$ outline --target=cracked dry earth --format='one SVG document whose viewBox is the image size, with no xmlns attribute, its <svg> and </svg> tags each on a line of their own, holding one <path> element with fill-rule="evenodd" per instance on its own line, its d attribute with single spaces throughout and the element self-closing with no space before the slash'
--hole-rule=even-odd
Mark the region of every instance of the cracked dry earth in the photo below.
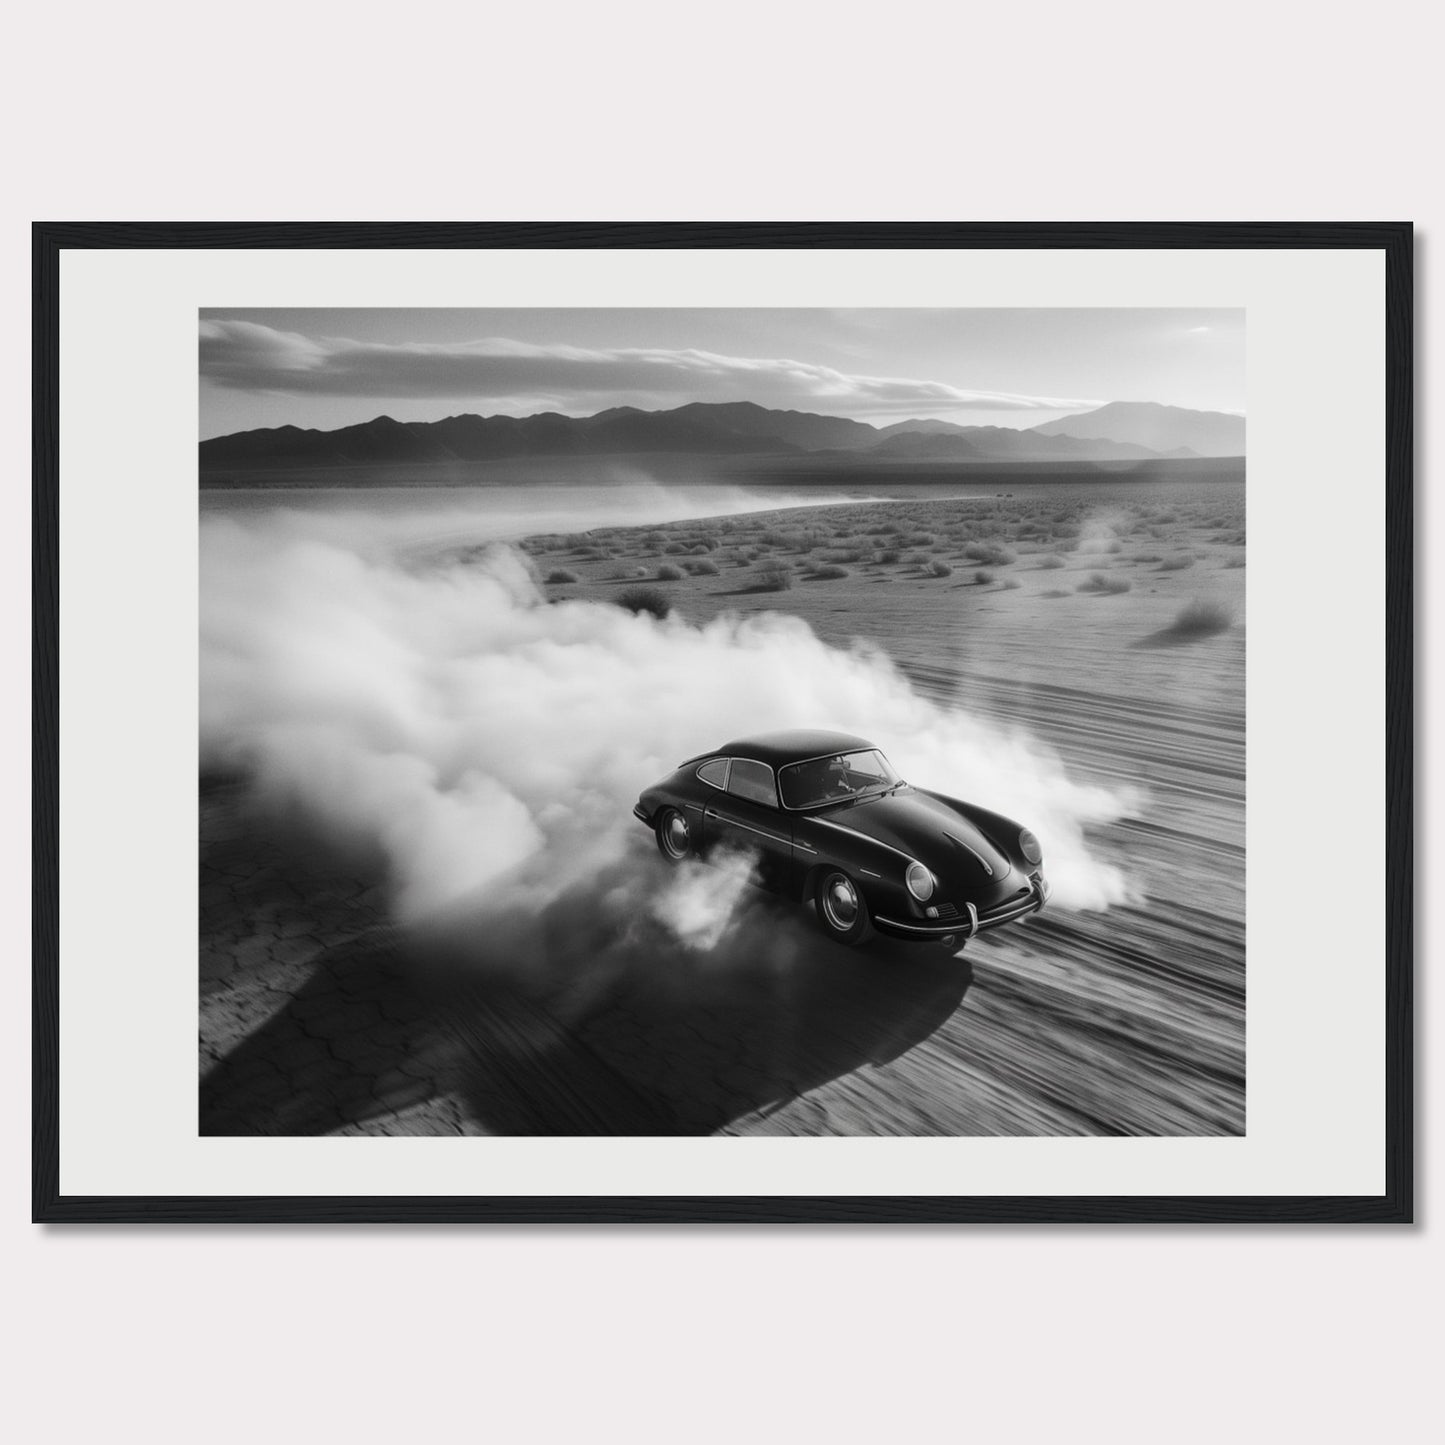
<svg viewBox="0 0 1445 1445">
<path fill-rule="evenodd" d="M 825 640 L 846 647 L 858 633 L 878 641 L 926 696 L 1006 726 L 1020 724 L 1055 748 L 1076 780 L 1141 788 L 1139 814 L 1089 831 L 1090 850 L 1127 873 L 1136 901 L 1098 913 L 1058 909 L 973 941 L 964 956 L 908 947 L 843 950 L 825 941 L 808 911 L 750 891 L 725 939 L 709 954 L 691 952 L 646 922 L 645 899 L 664 869 L 642 828 L 620 870 L 532 917 L 474 919 L 430 936 L 406 935 L 390 925 L 383 892 L 366 865 L 265 825 L 247 811 L 241 782 L 211 779 L 201 789 L 200 1129 L 207 1134 L 648 1134 L 1238 1135 L 1245 1127 L 1245 641 L 1242 627 L 1182 643 L 1167 630 L 1181 602 L 1207 585 L 1243 609 L 1243 571 L 1200 530 L 1179 535 L 1202 559 L 1184 572 L 1139 559 L 1131 593 L 1104 597 L 1077 589 L 1070 569 L 1018 566 L 1019 588 L 939 590 L 927 580 L 874 581 L 865 610 L 826 583 L 798 585 L 787 601 Z M 674 584 L 692 620 L 773 602 L 703 576 Z M 1211 490 L 1204 501 L 1242 511 L 1243 487 Z M 1069 561 L 1084 576 L 1101 559 Z"/>
<path fill-rule="evenodd" d="M 704 964 L 696 955 L 655 956 L 668 945 L 660 934 L 625 941 L 627 918 L 607 918 L 580 947 L 567 918 L 578 907 L 603 908 L 598 895 L 560 906 L 526 937 L 506 944 L 533 962 L 513 969 L 492 944 L 469 957 L 458 941 L 409 939 L 387 924 L 378 889 L 310 873 L 290 845 L 247 838 L 235 790 L 222 787 L 206 797 L 203 907 L 209 932 L 201 953 L 201 1129 L 208 1134 L 689 1134 L 713 1132 L 794 1101 L 833 1076 L 888 1064 L 950 1016 L 967 989 L 969 970 L 961 961 L 939 955 L 887 960 L 902 972 L 886 983 L 878 964 L 814 939 L 770 899 L 748 900 L 736 946 Z M 923 1097 L 895 1103 L 886 1132 L 948 1132 Z M 796 1126 L 824 1124 L 823 1111 L 803 1100 Z M 855 1111 L 846 1090 L 839 1103 L 845 1118 Z"/>
<path fill-rule="evenodd" d="M 431 936 L 406 935 L 389 923 L 382 890 L 359 860 L 340 861 L 249 816 L 240 784 L 213 780 L 201 789 L 201 1132 L 209 1134 L 724 1134 L 1093 1135 L 1241 1134 L 1244 1121 L 1243 728 L 1236 710 L 1182 699 L 1129 704 L 1101 722 L 1096 700 L 1060 690 L 1049 706 L 1052 740 L 1098 777 L 1147 774 L 1150 814 L 1099 830 L 1095 846 L 1131 869 L 1143 899 L 1101 914 L 1053 912 L 975 940 L 964 955 L 894 945 L 854 952 L 827 942 L 805 909 L 749 892 L 729 934 L 712 954 L 691 952 L 639 919 L 635 886 L 661 886 L 663 866 L 640 829 L 634 856 L 581 893 L 562 897 L 540 916 L 480 920 Z M 1016 690 L 977 678 L 972 704 L 1004 718 L 1022 702 Z M 1164 728 L 1174 739 L 1165 762 L 1151 742 Z"/>
<path fill-rule="evenodd" d="M 388 923 L 381 887 L 327 869 L 301 840 L 271 835 L 249 816 L 239 784 L 212 781 L 202 789 L 201 1132 L 207 1134 L 688 1134 L 713 1132 L 798 1098 L 829 1078 L 897 1058 L 956 1009 L 968 985 L 968 966 L 941 954 L 903 960 L 891 979 L 868 960 L 818 939 L 786 908 L 760 894 L 745 905 L 733 943 L 717 958 L 671 950 L 661 930 L 639 930 L 626 902 L 608 905 L 613 879 L 604 878 L 585 898 L 565 897 L 539 919 L 490 920 L 484 936 L 408 937 Z M 920 1100 L 895 1115 L 890 1131 L 934 1132 L 947 1126 Z M 643 868 L 664 866 L 644 854 Z"/>
</svg>

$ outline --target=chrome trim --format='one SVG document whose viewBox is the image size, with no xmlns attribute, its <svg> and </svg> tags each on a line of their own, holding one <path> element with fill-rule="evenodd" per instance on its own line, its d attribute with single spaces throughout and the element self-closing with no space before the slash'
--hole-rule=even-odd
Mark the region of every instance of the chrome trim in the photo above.
<svg viewBox="0 0 1445 1445">
<path fill-rule="evenodd" d="M 1043 903 L 1035 891 L 1031 889 L 1028 898 L 1018 905 L 999 911 L 998 913 L 981 917 L 978 927 L 982 930 L 998 926 L 1042 909 Z"/>
<path fill-rule="evenodd" d="M 742 794 L 733 792 L 729 787 L 723 790 L 729 796 L 739 797 L 758 806 L 768 806 L 779 807 L 781 800 L 776 769 L 759 759 L 743 757 L 736 755 L 728 755 L 729 768 L 728 781 L 731 782 L 731 765 L 739 761 L 743 761 L 766 768 L 772 780 L 774 801 L 771 805 L 758 803 L 756 799 L 748 798 Z"/>
<path fill-rule="evenodd" d="M 859 873 L 881 880 L 883 875 L 864 868 L 859 867 Z"/>
<path fill-rule="evenodd" d="M 793 759 L 781 765 L 775 772 L 779 777 L 783 770 L 811 762 L 815 762 L 859 752 L 872 751 L 878 752 L 891 769 L 892 765 L 880 748 L 873 746 L 863 748 L 854 748 L 841 751 L 837 750 L 804 758 Z M 813 811 L 832 802 L 856 801 L 860 798 L 883 795 L 881 794 L 859 794 L 848 800 L 839 799 L 795 808 L 782 801 L 780 781 L 778 787 L 779 802 L 784 810 L 803 813 Z M 891 785 L 889 791 L 895 788 L 910 786 L 901 777 L 897 784 Z"/>
<path fill-rule="evenodd" d="M 975 857 L 984 870 L 987 876 L 991 878 L 995 876 L 994 868 L 977 849 L 962 839 L 943 829 L 943 836 L 956 844 Z"/>
<path fill-rule="evenodd" d="M 774 842 L 786 844 L 791 843 L 791 839 L 771 833 L 721 813 L 715 809 L 710 808 L 705 811 L 705 816 L 716 818 L 729 825 L 738 827 L 765 837 Z"/>
<path fill-rule="evenodd" d="M 963 931 L 958 920 L 954 920 L 946 924 L 933 924 L 925 927 L 875 915 L 874 922 L 877 926 L 925 936 L 944 937 L 956 935 Z"/>
<path fill-rule="evenodd" d="M 812 820 L 818 825 L 830 827 L 862 839 L 893 853 L 911 863 L 919 861 L 913 854 L 907 853 L 858 830 L 853 829 L 824 818 L 816 818 Z"/>
<path fill-rule="evenodd" d="M 717 762 L 722 762 L 726 764 L 725 779 L 730 775 L 732 757 L 711 757 L 703 760 L 694 770 L 695 777 L 706 785 L 719 791 L 726 792 L 726 781 L 722 784 L 718 784 L 702 776 L 702 768 Z"/>
<path fill-rule="evenodd" d="M 816 855 L 818 851 L 807 844 L 798 842 L 794 839 L 793 844 L 794 848 L 808 853 Z"/>
<path fill-rule="evenodd" d="M 924 926 L 876 915 L 873 922 L 879 927 L 927 937 L 942 937 L 952 934 L 962 934 L 969 940 L 981 931 L 1004 924 L 1041 909 L 1043 905 L 1036 893 L 1031 891 L 1029 898 L 1020 905 L 992 916 L 981 917 L 973 903 L 964 904 L 968 912 L 968 921 L 954 920 L 948 922 Z"/>
<path fill-rule="evenodd" d="M 635 805 L 633 810 L 633 816 L 645 824 L 649 822 L 648 818 L 640 803 Z"/>
</svg>

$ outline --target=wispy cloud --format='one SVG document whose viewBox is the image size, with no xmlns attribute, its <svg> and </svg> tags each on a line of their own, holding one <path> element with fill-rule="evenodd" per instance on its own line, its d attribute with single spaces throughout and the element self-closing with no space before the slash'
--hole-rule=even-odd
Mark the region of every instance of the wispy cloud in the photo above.
<svg viewBox="0 0 1445 1445">
<path fill-rule="evenodd" d="M 935 380 L 850 373 L 797 359 L 741 357 L 697 349 L 639 348 L 589 348 L 558 344 L 539 345 L 497 336 L 446 344 L 367 342 L 286 332 L 243 320 L 204 320 L 200 332 L 200 372 L 211 384 L 238 391 L 338 397 L 425 398 L 507 409 L 524 397 L 530 409 L 589 411 L 611 405 L 670 406 L 684 402 L 749 400 L 771 406 L 800 407 L 858 416 L 979 411 L 1011 412 L 1079 410 L 1101 404 L 1098 400 L 1033 396 L 962 388 Z"/>
</svg>

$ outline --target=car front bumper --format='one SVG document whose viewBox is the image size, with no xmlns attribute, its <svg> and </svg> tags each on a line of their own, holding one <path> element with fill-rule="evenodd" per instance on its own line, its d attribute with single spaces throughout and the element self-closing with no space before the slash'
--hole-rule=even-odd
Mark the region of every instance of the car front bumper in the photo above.
<svg viewBox="0 0 1445 1445">
<path fill-rule="evenodd" d="M 1051 887 L 1040 872 L 1031 879 L 1028 896 L 1007 902 L 982 913 L 973 904 L 965 904 L 966 915 L 951 920 L 925 923 L 874 916 L 873 923 L 878 930 L 903 939 L 934 941 L 955 937 L 966 940 L 983 931 L 1017 920 L 1042 909 L 1050 896 Z"/>
</svg>

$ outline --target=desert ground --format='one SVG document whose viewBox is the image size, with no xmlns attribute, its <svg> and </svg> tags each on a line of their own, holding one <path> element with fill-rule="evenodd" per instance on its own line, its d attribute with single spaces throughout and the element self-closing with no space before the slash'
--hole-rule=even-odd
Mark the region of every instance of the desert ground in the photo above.
<svg viewBox="0 0 1445 1445">
<path fill-rule="evenodd" d="M 1093 831 L 1090 848 L 1128 874 L 1133 899 L 1098 912 L 1058 908 L 976 939 L 960 954 L 909 945 L 846 951 L 827 942 L 806 910 L 756 894 L 722 962 L 624 934 L 599 885 L 578 908 L 564 898 L 539 917 L 496 920 L 484 942 L 396 927 L 370 859 L 320 855 L 301 833 L 253 816 L 239 778 L 201 780 L 201 1131 L 221 1134 L 599 1134 L 1230 1135 L 1245 1130 L 1245 497 L 1243 481 L 1070 484 L 1064 480 L 671 523 L 529 537 L 522 543 L 548 601 L 599 600 L 703 623 L 723 612 L 788 611 L 839 647 L 861 638 L 885 649 L 916 688 L 945 706 L 1026 730 L 1055 749 L 1073 777 L 1141 790 L 1139 811 Z M 493 967 L 456 967 L 467 948 L 483 948 Z"/>
</svg>

